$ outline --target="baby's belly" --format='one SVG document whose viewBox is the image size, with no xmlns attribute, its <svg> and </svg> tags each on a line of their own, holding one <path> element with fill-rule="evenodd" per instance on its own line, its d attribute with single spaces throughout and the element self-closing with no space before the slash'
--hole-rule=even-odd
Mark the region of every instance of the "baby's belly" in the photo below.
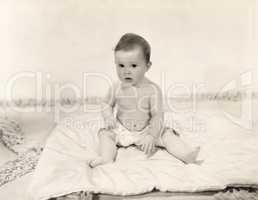
<svg viewBox="0 0 258 200">
<path fill-rule="evenodd" d="M 137 113 L 131 113 L 127 114 L 121 113 L 117 113 L 117 117 L 121 124 L 129 130 L 132 131 L 140 131 L 142 130 L 148 125 L 149 121 L 149 116 L 147 114 Z"/>
</svg>

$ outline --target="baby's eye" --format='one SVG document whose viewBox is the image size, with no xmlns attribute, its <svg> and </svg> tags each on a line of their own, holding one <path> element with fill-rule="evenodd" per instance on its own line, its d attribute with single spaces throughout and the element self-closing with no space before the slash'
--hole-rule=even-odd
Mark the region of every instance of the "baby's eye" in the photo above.
<svg viewBox="0 0 258 200">
<path fill-rule="evenodd" d="M 138 66 L 136 64 L 132 64 L 133 69 L 134 68 Z"/>
<path fill-rule="evenodd" d="M 125 66 L 123 64 L 119 64 L 119 67 L 123 68 Z"/>
</svg>

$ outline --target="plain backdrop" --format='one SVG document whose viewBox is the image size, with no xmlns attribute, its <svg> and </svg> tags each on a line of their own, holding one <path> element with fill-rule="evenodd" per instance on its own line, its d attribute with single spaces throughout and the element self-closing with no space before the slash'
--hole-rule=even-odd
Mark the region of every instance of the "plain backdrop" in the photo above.
<svg viewBox="0 0 258 200">
<path fill-rule="evenodd" d="M 39 89 L 43 97 L 52 98 L 53 94 L 74 95 L 75 90 L 80 96 L 85 90 L 88 96 L 102 96 L 107 88 L 107 79 L 116 80 L 116 74 L 113 59 L 113 48 L 123 33 L 132 32 L 142 35 L 150 42 L 152 49 L 151 59 L 153 64 L 151 69 L 148 73 L 148 77 L 162 86 L 163 93 L 172 88 L 179 93 L 192 92 L 196 89 L 200 92 L 218 92 L 231 82 L 235 81 L 237 89 L 242 88 L 241 75 L 249 73 L 249 86 L 258 89 L 257 43 L 257 31 L 258 15 L 257 2 L 253 0 L 165 0 L 161 1 L 155 0 L 98 0 L 94 1 L 82 0 L 46 0 L 42 1 L 28 0 L 0 0 L 0 11 L 0 96 L 3 100 L 11 89 L 14 98 L 36 98 L 36 87 L 39 95 Z M 83 80 L 83 73 L 96 73 L 87 77 L 87 84 L 85 87 Z M 34 76 L 37 71 L 41 78 Z M 60 87 L 68 88 L 61 91 Z"/>
</svg>

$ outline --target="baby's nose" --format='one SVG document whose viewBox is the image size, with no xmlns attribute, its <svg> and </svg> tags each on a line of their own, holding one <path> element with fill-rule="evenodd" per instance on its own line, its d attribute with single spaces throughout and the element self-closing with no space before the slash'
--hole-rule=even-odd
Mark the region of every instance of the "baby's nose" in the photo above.
<svg viewBox="0 0 258 200">
<path fill-rule="evenodd" d="M 130 69 L 125 69 L 124 73 L 127 74 L 131 74 L 131 73 Z"/>
</svg>

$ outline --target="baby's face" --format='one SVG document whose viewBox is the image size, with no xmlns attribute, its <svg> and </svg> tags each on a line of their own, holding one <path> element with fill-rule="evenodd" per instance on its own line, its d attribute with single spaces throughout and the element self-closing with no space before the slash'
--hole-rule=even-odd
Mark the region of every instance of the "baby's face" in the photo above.
<svg viewBox="0 0 258 200">
<path fill-rule="evenodd" d="M 120 50 L 115 52 L 115 62 L 119 79 L 124 83 L 135 85 L 136 85 L 142 81 L 146 72 L 149 68 L 151 64 L 146 62 L 144 55 L 141 48 L 140 47 L 136 47 L 130 50 Z"/>
</svg>

